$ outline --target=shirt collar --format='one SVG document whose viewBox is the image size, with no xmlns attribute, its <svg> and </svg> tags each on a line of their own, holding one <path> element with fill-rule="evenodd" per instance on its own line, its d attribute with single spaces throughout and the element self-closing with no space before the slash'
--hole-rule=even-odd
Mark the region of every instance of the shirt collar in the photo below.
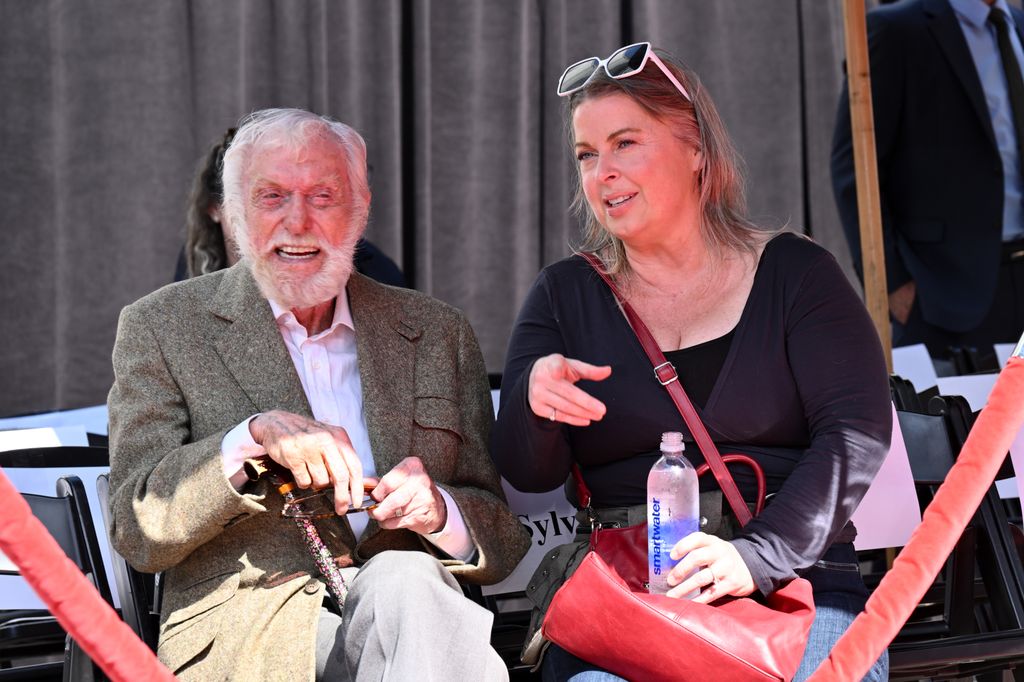
<svg viewBox="0 0 1024 682">
<path fill-rule="evenodd" d="M 310 338 L 315 338 L 332 333 L 340 324 L 354 331 L 354 323 L 348 301 L 347 288 L 336 298 L 332 323 L 329 328 Z M 302 328 L 292 311 L 284 308 L 272 300 L 268 300 L 275 319 L 279 326 L 294 327 Z"/>
<path fill-rule="evenodd" d="M 1007 16 L 1009 26 L 1015 27 L 1014 19 L 1005 0 L 996 0 L 991 7 L 982 0 L 949 0 L 951 6 L 956 14 L 965 21 L 978 28 L 986 27 L 988 17 L 991 9 L 998 8 Z"/>
</svg>

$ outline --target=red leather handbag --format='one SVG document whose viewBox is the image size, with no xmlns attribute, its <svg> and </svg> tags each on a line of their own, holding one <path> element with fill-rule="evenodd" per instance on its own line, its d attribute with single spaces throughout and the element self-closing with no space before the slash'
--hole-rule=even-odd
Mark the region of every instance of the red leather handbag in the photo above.
<svg viewBox="0 0 1024 682">
<path fill-rule="evenodd" d="M 543 622 L 543 635 L 574 655 L 630 680 L 789 680 L 799 667 L 815 612 L 811 584 L 798 577 L 762 601 L 749 598 L 723 598 L 709 605 L 647 593 L 647 541 L 646 524 L 618 529 L 593 529 L 589 551 L 579 567 L 554 596 Z M 655 367 L 655 374 L 671 395 L 707 462 L 698 472 L 710 467 L 738 521 L 744 526 L 752 517 L 724 461 L 739 461 L 754 468 L 759 475 L 759 498 L 756 508 L 759 512 L 764 500 L 763 474 L 756 462 L 742 455 L 721 456 L 680 385 L 674 367 L 667 361 L 644 324 L 621 295 L 593 257 L 587 259 L 612 289 Z M 580 505 L 589 506 L 589 496 L 584 485 L 580 488 Z"/>
</svg>

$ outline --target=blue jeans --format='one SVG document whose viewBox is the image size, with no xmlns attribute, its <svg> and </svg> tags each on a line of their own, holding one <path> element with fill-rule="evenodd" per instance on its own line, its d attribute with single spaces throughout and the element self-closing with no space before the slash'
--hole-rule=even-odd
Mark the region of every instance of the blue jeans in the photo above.
<svg viewBox="0 0 1024 682">
<path fill-rule="evenodd" d="M 623 678 L 606 671 L 575 656 L 556 645 L 552 643 L 545 653 L 541 670 L 542 682 L 626 682 Z"/>
<path fill-rule="evenodd" d="M 863 608 L 866 599 L 858 595 L 838 591 L 814 593 L 816 612 L 803 658 L 793 680 L 799 682 L 807 679 L 827 657 L 836 643 Z M 888 652 L 884 651 L 862 679 L 866 682 L 885 682 L 888 678 Z"/>
</svg>

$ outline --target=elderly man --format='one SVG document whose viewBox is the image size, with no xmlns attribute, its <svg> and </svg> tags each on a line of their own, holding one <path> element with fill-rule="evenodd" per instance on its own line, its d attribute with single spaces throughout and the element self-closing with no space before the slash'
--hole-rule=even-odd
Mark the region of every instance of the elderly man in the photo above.
<svg viewBox="0 0 1024 682">
<path fill-rule="evenodd" d="M 369 202 L 364 141 L 348 126 L 299 110 L 266 110 L 252 115 L 240 128 L 224 159 L 225 213 L 240 238 L 243 260 L 230 269 L 164 288 L 123 309 L 113 355 L 115 382 L 110 394 L 112 536 L 119 550 L 137 569 L 165 572 L 159 656 L 181 679 L 300 680 L 304 679 L 403 680 L 508 679 L 504 666 L 489 644 L 491 614 L 464 597 L 455 579 L 478 584 L 494 583 L 509 574 L 529 546 L 525 531 L 508 509 L 485 447 L 492 413 L 483 361 L 471 328 L 459 311 L 419 293 L 382 286 L 352 272 L 353 250 L 367 222 Z M 241 468 L 245 458 L 265 455 L 289 471 L 299 489 L 333 488 L 334 516 L 313 522 L 318 533 L 307 535 L 292 518 L 282 517 L 282 496 L 264 481 L 249 482 Z M 306 543 L 317 536 L 335 560 L 321 574 Z M 360 506 L 366 482 L 377 507 L 345 516 L 351 506 Z"/>
</svg>

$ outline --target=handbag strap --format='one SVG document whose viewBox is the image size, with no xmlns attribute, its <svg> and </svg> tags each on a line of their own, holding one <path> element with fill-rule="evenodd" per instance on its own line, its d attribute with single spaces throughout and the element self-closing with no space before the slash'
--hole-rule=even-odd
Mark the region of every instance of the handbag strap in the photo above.
<svg viewBox="0 0 1024 682">
<path fill-rule="evenodd" d="M 583 257 L 606 283 L 622 308 L 630 325 L 653 365 L 656 379 L 668 392 L 688 427 L 740 525 L 745 525 L 752 519 L 752 515 L 725 463 L 683 388 L 680 382 L 674 365 L 666 359 L 650 331 L 604 270 L 600 261 L 592 253 L 580 253 Z M 582 483 L 582 475 L 574 463 L 574 473 L 580 493 L 580 502 L 582 505 L 584 493 L 589 507 L 589 492 Z"/>
</svg>

